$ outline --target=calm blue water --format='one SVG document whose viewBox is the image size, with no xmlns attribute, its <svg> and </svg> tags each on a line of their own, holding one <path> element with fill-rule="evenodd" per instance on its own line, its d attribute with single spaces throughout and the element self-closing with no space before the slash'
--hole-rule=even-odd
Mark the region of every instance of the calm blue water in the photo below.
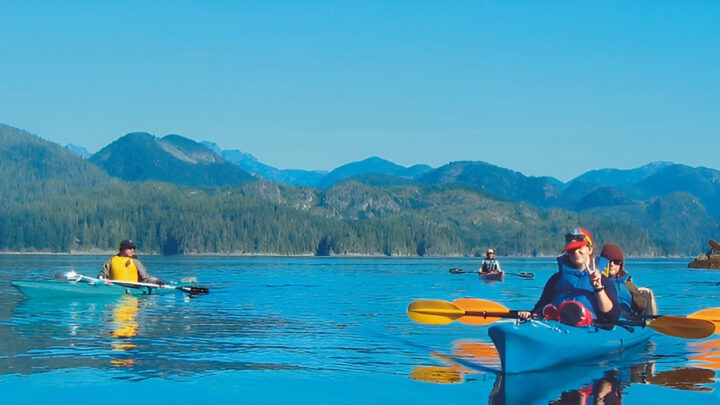
<svg viewBox="0 0 720 405">
<path fill-rule="evenodd" d="M 144 257 L 144 261 L 153 275 L 169 281 L 195 276 L 201 285 L 212 288 L 209 295 L 190 298 L 182 293 L 134 298 L 41 300 L 26 299 L 9 284 L 10 280 L 51 280 L 55 272 L 74 271 L 94 277 L 107 256 L 0 255 L 0 387 L 3 403 L 50 401 L 57 403 L 150 403 L 183 400 L 193 403 L 234 400 L 252 403 L 332 403 L 351 404 L 398 401 L 404 403 L 502 403 L 543 403 L 580 396 L 596 381 L 596 391 L 608 381 L 621 388 L 623 404 L 666 403 L 685 400 L 689 403 L 718 403 L 720 386 L 716 372 L 720 369 L 720 334 L 698 342 L 655 334 L 649 345 L 627 355 L 557 371 L 502 380 L 493 374 L 460 368 L 453 369 L 429 352 L 453 353 L 474 352 L 480 363 L 497 367 L 497 360 L 488 349 L 487 327 L 454 323 L 437 327 L 413 323 L 406 315 L 407 304 L 421 297 L 451 301 L 464 296 L 494 300 L 512 309 L 527 309 L 535 303 L 546 280 L 554 270 L 553 259 L 503 259 L 506 271 L 535 273 L 534 281 L 508 275 L 504 282 L 487 284 L 471 274 L 449 275 L 449 268 L 476 269 L 478 260 L 466 258 L 308 258 Z M 685 315 L 704 308 L 720 307 L 720 270 L 690 270 L 684 260 L 630 260 L 628 265 L 637 283 L 654 289 L 661 314 Z"/>
</svg>

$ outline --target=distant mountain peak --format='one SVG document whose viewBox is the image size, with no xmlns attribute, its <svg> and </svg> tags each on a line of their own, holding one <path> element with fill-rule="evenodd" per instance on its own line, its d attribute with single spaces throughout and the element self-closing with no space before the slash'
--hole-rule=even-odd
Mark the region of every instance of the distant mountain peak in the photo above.
<svg viewBox="0 0 720 405">
<path fill-rule="evenodd" d="M 69 144 L 65 146 L 65 148 L 83 158 L 84 159 L 88 159 L 88 158 L 93 155 L 85 148 L 80 146 L 72 145 L 74 144 Z"/>
<path fill-rule="evenodd" d="M 236 165 L 229 163 L 206 146 L 180 135 L 170 134 L 161 139 L 149 133 L 129 133 L 107 146 L 91 157 L 91 161 L 105 170 L 110 175 L 129 181 L 156 180 L 195 186 L 212 186 L 235 185 L 257 180 L 254 176 Z"/>
</svg>

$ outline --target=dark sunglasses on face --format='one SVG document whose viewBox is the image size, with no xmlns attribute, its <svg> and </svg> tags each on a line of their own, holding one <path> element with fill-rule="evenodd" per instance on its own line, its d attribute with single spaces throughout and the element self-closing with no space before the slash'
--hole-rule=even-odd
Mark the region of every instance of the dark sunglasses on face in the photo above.
<svg viewBox="0 0 720 405">
<path fill-rule="evenodd" d="M 621 260 L 611 260 L 610 262 L 615 265 L 622 265 L 623 263 L 623 261 Z"/>
<path fill-rule="evenodd" d="M 571 242 L 580 241 L 586 241 L 588 242 L 588 246 L 592 246 L 592 243 L 587 239 L 586 235 L 582 234 L 566 234 L 565 236 L 565 240 L 566 244 Z"/>
</svg>

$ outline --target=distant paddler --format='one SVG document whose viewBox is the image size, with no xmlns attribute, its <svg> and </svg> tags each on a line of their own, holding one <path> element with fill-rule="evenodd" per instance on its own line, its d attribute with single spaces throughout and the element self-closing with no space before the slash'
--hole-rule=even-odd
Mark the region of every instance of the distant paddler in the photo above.
<svg viewBox="0 0 720 405">
<path fill-rule="evenodd" d="M 495 273 L 502 271 L 499 261 L 495 257 L 495 250 L 491 248 L 486 251 L 486 256 L 482 263 L 482 264 L 478 272 L 482 274 Z"/>
<path fill-rule="evenodd" d="M 164 282 L 155 277 L 150 276 L 143 263 L 139 260 L 135 254 L 136 250 L 136 244 L 131 240 L 123 240 L 120 244 L 118 253 L 106 262 L 98 276 L 99 279 L 103 279 L 139 283 L 137 282 L 156 284 L 160 286 L 165 286 Z"/>
</svg>

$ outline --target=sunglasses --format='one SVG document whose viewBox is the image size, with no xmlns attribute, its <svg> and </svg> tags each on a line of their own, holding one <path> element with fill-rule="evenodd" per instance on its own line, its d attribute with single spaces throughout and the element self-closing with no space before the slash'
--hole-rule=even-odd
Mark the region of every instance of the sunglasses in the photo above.
<svg viewBox="0 0 720 405">
<path fill-rule="evenodd" d="M 612 260 L 609 262 L 615 265 L 618 265 L 619 266 L 623 264 L 623 261 L 621 260 Z"/>
<path fill-rule="evenodd" d="M 565 237 L 565 242 L 566 244 L 571 242 L 580 241 L 587 241 L 588 245 L 588 246 L 592 246 L 592 242 L 588 239 L 586 235 L 582 234 L 566 234 Z"/>
</svg>

